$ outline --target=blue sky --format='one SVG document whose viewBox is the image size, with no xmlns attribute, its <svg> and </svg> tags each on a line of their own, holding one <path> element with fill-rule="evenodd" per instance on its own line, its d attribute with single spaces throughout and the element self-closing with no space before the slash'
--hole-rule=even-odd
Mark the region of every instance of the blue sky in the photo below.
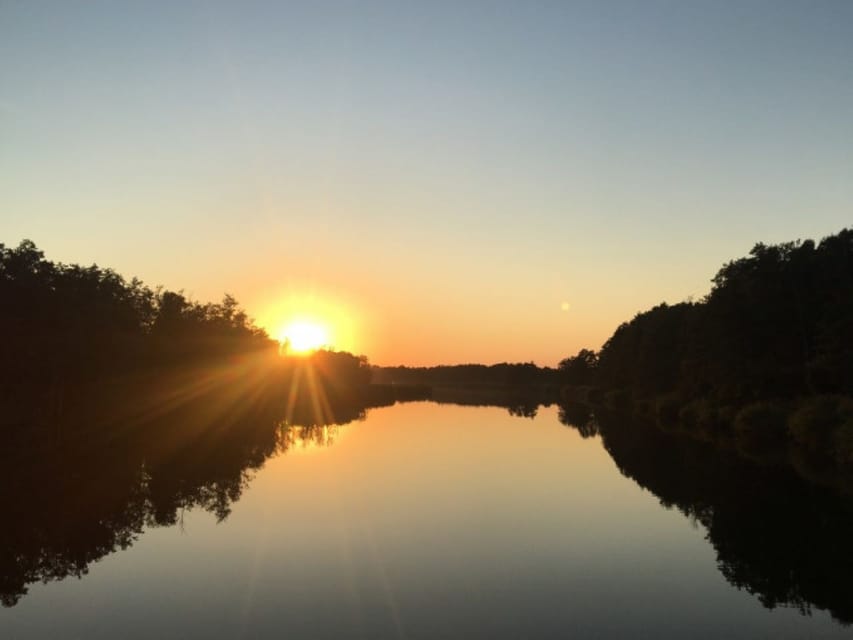
<svg viewBox="0 0 853 640">
<path fill-rule="evenodd" d="M 30 238 L 57 260 L 100 264 L 207 299 L 229 290 L 270 330 L 309 299 L 335 300 L 338 316 L 359 317 L 345 347 L 363 351 L 382 364 L 522 360 L 551 364 L 583 346 L 598 347 L 620 322 L 659 302 L 702 296 L 722 262 L 745 254 L 753 244 L 827 235 L 853 222 L 853 2 L 214 3 L 0 2 L 0 243 Z"/>
</svg>

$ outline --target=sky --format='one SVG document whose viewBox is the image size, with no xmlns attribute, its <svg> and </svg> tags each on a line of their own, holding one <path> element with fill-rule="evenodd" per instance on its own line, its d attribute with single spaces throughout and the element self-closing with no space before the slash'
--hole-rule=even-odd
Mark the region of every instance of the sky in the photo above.
<svg viewBox="0 0 853 640">
<path fill-rule="evenodd" d="M 333 344 L 383 365 L 523 361 L 549 366 L 584 347 L 599 348 L 620 323 L 657 304 L 702 298 L 722 263 L 746 255 L 754 244 L 823 237 L 853 224 L 853 3 L 849 2 L 325 2 L 52 2 L 0 0 L 0 244 L 32 239 L 53 260 L 101 266 L 208 301 L 229 293 L 274 337 L 293 319 L 327 323 Z"/>
</svg>

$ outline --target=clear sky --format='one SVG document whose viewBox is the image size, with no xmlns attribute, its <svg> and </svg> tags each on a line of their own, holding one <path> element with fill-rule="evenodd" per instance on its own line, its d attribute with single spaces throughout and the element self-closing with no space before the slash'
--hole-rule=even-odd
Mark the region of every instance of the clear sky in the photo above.
<svg viewBox="0 0 853 640">
<path fill-rule="evenodd" d="M 272 334 L 295 315 L 327 321 L 338 347 L 365 353 L 378 364 L 532 360 L 551 365 L 585 346 L 598 348 L 621 322 L 661 301 L 674 302 L 707 294 L 710 279 L 724 261 L 745 255 L 754 243 L 825 236 L 853 223 L 853 2 L 387 2 L 50 2 L 0 0 L 0 241 L 10 246 L 30 237 L 54 260 L 97 264 L 208 300 L 229 292 Z"/>
</svg>

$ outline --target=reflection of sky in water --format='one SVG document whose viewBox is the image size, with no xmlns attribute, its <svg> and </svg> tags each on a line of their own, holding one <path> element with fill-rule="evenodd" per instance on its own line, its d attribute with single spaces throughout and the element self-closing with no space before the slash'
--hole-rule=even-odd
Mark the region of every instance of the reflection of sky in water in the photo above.
<svg viewBox="0 0 853 640">
<path fill-rule="evenodd" d="M 510 417 L 505 410 L 416 403 L 371 411 L 365 423 L 354 423 L 323 434 L 295 434 L 287 453 L 267 462 L 225 523 L 198 509 L 184 515 L 183 526 L 148 530 L 130 550 L 114 554 L 91 566 L 87 577 L 33 587 L 15 608 L 0 611 L 0 635 L 5 638 L 352 637 L 744 637 L 841 637 L 845 632 L 820 611 L 807 618 L 790 609 L 765 610 L 755 597 L 731 588 L 717 569 L 714 550 L 704 541 L 704 531 L 677 512 L 661 509 L 656 498 L 621 475 L 597 439 L 584 440 L 557 422 L 555 409 L 543 409 L 534 421 Z"/>
</svg>

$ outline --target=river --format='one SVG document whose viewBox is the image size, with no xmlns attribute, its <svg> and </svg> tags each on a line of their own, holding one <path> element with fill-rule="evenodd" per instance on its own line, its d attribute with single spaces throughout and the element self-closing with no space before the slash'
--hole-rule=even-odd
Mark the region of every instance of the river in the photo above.
<svg viewBox="0 0 853 640">
<path fill-rule="evenodd" d="M 191 459 L 179 448 L 158 458 L 147 452 L 132 478 L 105 483 L 116 471 L 99 472 L 93 465 L 127 468 L 129 458 L 123 449 L 64 472 L 62 487 L 34 489 L 21 479 L 16 504 L 2 525 L 5 608 L 0 609 L 0 638 L 60 638 L 648 638 L 849 638 L 852 629 L 841 623 L 850 612 L 850 597 L 836 572 L 820 566 L 802 568 L 801 549 L 791 567 L 778 566 L 782 581 L 800 572 L 811 576 L 778 586 L 773 575 L 775 542 L 766 543 L 749 517 L 743 519 L 745 541 L 720 529 L 720 521 L 739 523 L 703 483 L 714 482 L 690 453 L 655 441 L 655 456 L 645 456 L 632 441 L 572 428 L 556 407 L 540 407 L 533 418 L 512 415 L 506 409 L 415 402 L 368 410 L 366 419 L 338 426 L 278 429 L 274 446 L 265 444 L 233 465 L 214 447 L 196 447 Z M 702 477 L 657 486 L 668 455 Z M 829 517 L 849 522 L 846 499 L 828 496 Z M 735 462 L 720 472 L 740 484 L 745 472 Z M 230 466 L 227 474 L 210 473 L 218 465 Z M 797 536 L 791 544 L 814 544 Z M 746 493 L 761 483 L 750 479 Z M 647 461 L 632 467 L 632 457 Z"/>
</svg>

